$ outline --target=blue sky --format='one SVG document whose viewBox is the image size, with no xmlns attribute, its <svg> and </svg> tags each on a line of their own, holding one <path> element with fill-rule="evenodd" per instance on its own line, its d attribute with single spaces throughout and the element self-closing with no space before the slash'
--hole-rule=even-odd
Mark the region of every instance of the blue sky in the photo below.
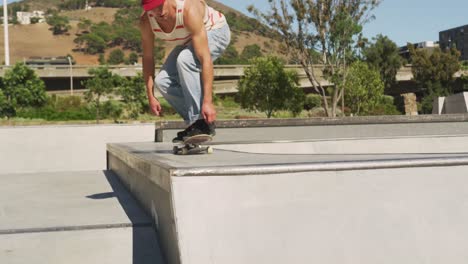
<svg viewBox="0 0 468 264">
<path fill-rule="evenodd" d="M 379 7 L 372 12 L 377 18 L 364 26 L 364 35 L 369 38 L 382 34 L 387 36 L 400 46 L 406 45 L 407 42 L 438 41 L 438 32 L 444 30 L 468 24 L 468 0 L 383 0 Z M 247 13 L 246 8 L 252 2 L 248 1 L 228 0 L 217 0 L 228 6 L 233 7 L 242 12 Z M 269 5 L 267 0 L 256 0 L 254 5 L 261 10 L 267 10 Z"/>
<path fill-rule="evenodd" d="M 448 29 L 468 24 L 468 0 L 383 0 L 380 6 L 372 12 L 377 18 L 364 26 L 364 33 L 366 37 L 371 38 L 379 34 L 386 35 L 400 46 L 404 45 L 408 42 L 438 41 L 438 32 Z M 217 0 L 248 15 L 246 8 L 253 1 L 240 0 Z M 261 10 L 268 10 L 268 0 L 254 0 L 254 5 Z M 8 2 L 13 2 L 17 0 L 8 0 Z"/>
</svg>

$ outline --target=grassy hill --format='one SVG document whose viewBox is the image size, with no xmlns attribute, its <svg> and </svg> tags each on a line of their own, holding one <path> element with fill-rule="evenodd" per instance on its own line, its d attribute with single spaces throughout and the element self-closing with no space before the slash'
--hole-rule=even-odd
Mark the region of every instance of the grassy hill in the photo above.
<svg viewBox="0 0 468 264">
<path fill-rule="evenodd" d="M 10 42 L 11 58 L 12 62 L 22 61 L 33 56 L 64 56 L 70 53 L 78 64 L 98 64 L 98 55 L 90 55 L 78 51 L 74 51 L 77 47 L 74 40 L 79 32 L 77 25 L 80 18 L 88 19 L 95 23 L 103 22 L 112 23 L 119 8 L 95 7 L 90 10 L 66 10 L 60 11 L 60 15 L 68 16 L 70 20 L 71 29 L 67 35 L 60 35 L 54 36 L 50 30 L 48 24 L 22 25 L 12 25 L 10 28 Z M 213 0 L 207 0 L 209 5 L 222 12 L 228 17 L 230 24 L 234 41 L 233 45 L 236 50 L 240 54 L 246 46 L 255 44 L 259 46 L 263 54 L 273 54 L 283 57 L 287 56 L 281 53 L 285 49 L 281 47 L 280 42 L 274 39 L 274 33 L 264 26 L 259 24 L 256 20 L 248 17 L 232 8 Z M 56 9 L 64 0 L 24 0 L 11 5 L 27 5 L 30 10 L 39 10 Z M 0 54 L 3 53 L 3 39 L 0 39 Z M 114 47 L 106 50 L 106 58 L 111 50 L 120 47 Z M 165 48 L 167 55 L 173 47 L 167 46 Z M 0 28 L 0 34 L 3 34 L 3 28 Z M 126 54 L 131 53 L 127 49 Z"/>
</svg>

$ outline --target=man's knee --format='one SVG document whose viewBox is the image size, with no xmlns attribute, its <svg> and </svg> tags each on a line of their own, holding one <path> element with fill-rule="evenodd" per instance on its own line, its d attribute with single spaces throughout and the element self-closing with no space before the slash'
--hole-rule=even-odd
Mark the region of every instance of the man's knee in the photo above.
<svg viewBox="0 0 468 264">
<path fill-rule="evenodd" d="M 187 49 L 182 50 L 177 58 L 177 65 L 178 69 L 196 71 L 199 71 L 196 58 L 194 54 L 190 49 L 186 48 Z"/>
<path fill-rule="evenodd" d="M 160 73 L 155 77 L 154 81 L 156 88 L 158 88 L 161 92 L 162 93 L 167 93 L 167 91 L 169 87 L 169 79 L 167 75 L 168 74 Z"/>
</svg>

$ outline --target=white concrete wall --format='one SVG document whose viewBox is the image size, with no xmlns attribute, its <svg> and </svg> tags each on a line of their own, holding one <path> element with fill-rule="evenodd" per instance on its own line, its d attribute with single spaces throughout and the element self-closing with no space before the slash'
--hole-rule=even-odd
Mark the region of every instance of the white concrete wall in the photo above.
<svg viewBox="0 0 468 264">
<path fill-rule="evenodd" d="M 154 141 L 154 124 L 125 125 L 94 125 L 72 126 L 48 126 L 26 127 L 0 127 L 0 174 L 57 171 L 69 171 L 100 170 L 106 168 L 106 144 L 120 142 L 149 142 Z"/>
<path fill-rule="evenodd" d="M 411 168 L 351 171 L 317 172 L 241 176 L 173 177 L 174 208 L 182 264 L 222 263 L 227 264 L 294 264 L 315 263 L 338 264 L 377 264 L 414 263 L 437 264 L 445 263 L 465 264 L 468 259 L 468 196 L 467 167 L 453 167 Z"/>
</svg>

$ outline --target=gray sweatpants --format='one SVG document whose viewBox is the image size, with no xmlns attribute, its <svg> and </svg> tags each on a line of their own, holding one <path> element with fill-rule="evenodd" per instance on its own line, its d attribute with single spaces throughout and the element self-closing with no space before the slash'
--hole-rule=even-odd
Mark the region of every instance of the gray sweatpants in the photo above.
<svg viewBox="0 0 468 264">
<path fill-rule="evenodd" d="M 190 42 L 187 46 L 177 46 L 172 50 L 163 66 L 155 78 L 155 85 L 160 91 L 163 96 L 175 109 L 182 117 L 187 124 L 191 124 L 197 120 L 202 118 L 201 113 L 203 98 L 203 84 L 201 78 L 201 65 L 194 52 L 193 46 Z M 213 61 L 219 57 L 227 47 L 230 41 L 230 30 L 227 24 L 221 28 L 207 31 L 209 49 Z"/>
</svg>

